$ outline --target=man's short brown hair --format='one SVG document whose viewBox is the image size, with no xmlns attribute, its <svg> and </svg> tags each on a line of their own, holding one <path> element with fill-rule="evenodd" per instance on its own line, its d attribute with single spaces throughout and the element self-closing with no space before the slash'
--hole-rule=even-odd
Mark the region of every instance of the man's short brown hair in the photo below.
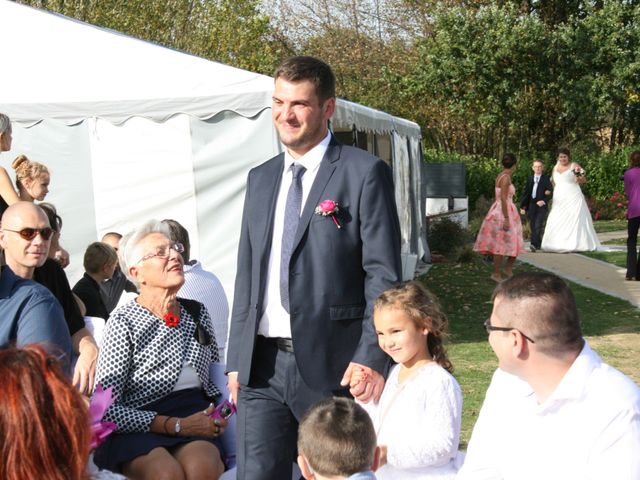
<svg viewBox="0 0 640 480">
<path fill-rule="evenodd" d="M 305 457 L 311 469 L 323 476 L 341 476 L 348 477 L 356 473 L 370 470 L 372 468 L 376 446 L 376 434 L 371 419 L 363 408 L 350 399 L 336 397 L 323 400 L 317 403 L 308 410 L 301 421 L 298 434 L 298 452 Z"/>
<path fill-rule="evenodd" d="M 335 97 L 335 76 L 328 64 L 314 57 L 308 56 L 295 56 L 287 59 L 282 62 L 277 69 L 274 75 L 275 80 L 282 78 L 289 82 L 311 81 L 314 85 L 316 94 L 321 103 L 330 98 Z"/>
<path fill-rule="evenodd" d="M 88 246 L 84 254 L 83 265 L 86 272 L 92 274 L 98 274 L 105 266 L 117 263 L 118 259 L 116 251 L 108 244 L 100 242 L 94 242 Z"/>
<path fill-rule="evenodd" d="M 510 310 L 510 318 L 504 318 L 509 326 L 520 330 L 533 339 L 537 349 L 541 352 L 551 356 L 560 356 L 569 352 L 578 352 L 582 349 L 583 341 L 581 326 L 574 295 L 566 283 L 556 275 L 542 272 L 528 272 L 518 274 L 500 283 L 494 290 L 492 298 L 507 302 L 505 308 Z"/>
</svg>

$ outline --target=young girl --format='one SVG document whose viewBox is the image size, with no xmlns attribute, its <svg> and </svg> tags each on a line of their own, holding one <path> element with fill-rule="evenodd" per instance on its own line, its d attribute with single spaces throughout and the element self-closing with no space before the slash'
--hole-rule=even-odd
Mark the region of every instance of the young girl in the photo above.
<svg viewBox="0 0 640 480">
<path fill-rule="evenodd" d="M 12 163 L 12 167 L 16 173 L 16 186 L 18 189 L 20 200 L 32 202 L 35 200 L 42 201 L 47 194 L 50 181 L 50 175 L 47 167 L 39 162 L 29 160 L 25 155 L 19 155 Z"/>
<path fill-rule="evenodd" d="M 374 305 L 374 322 L 380 346 L 396 363 L 388 376 L 379 404 L 374 406 L 373 402 L 362 405 L 372 417 L 381 451 L 381 467 L 376 473 L 377 478 L 400 480 L 411 479 L 454 478 L 457 470 L 456 460 L 461 421 L 462 395 L 458 383 L 450 373 L 452 368 L 443 345 L 448 323 L 436 297 L 417 282 L 410 282 L 389 289 L 379 296 Z M 352 380 L 352 386 L 363 380 L 366 374 L 359 370 Z"/>
</svg>

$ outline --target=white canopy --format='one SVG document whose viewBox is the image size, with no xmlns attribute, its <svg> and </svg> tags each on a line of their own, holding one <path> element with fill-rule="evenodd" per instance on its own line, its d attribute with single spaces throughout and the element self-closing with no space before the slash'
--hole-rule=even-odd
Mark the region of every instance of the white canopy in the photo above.
<svg viewBox="0 0 640 480">
<path fill-rule="evenodd" d="M 228 294 L 232 293 L 239 228 L 247 171 L 282 150 L 269 116 L 273 79 L 187 54 L 6 0 L 0 0 L 0 34 L 3 70 L 0 76 L 0 111 L 12 118 L 14 134 L 13 151 L 0 155 L 0 162 L 11 174 L 10 160 L 21 153 L 48 166 L 51 172 L 51 194 L 46 200 L 55 204 L 64 220 L 62 243 L 73 256 L 68 272 L 72 283 L 81 275 L 84 248 L 110 230 L 125 233 L 133 226 L 152 218 L 175 218 L 189 230 L 192 242 L 192 255 L 220 277 Z M 391 138 L 396 194 L 400 211 L 404 254 L 424 254 L 420 240 L 423 214 L 421 202 L 412 200 L 411 189 L 420 185 L 420 130 L 417 124 L 340 99 L 332 123 L 333 127 L 351 128 Z"/>
</svg>

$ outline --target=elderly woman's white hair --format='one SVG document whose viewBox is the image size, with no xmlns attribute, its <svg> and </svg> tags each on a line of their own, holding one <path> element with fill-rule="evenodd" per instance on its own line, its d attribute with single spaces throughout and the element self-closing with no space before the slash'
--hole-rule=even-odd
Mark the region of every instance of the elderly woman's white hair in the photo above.
<svg viewBox="0 0 640 480">
<path fill-rule="evenodd" d="M 168 239 L 172 239 L 170 228 L 164 223 L 155 219 L 148 221 L 139 227 L 128 233 L 120 240 L 119 249 L 119 258 L 121 269 L 132 282 L 139 288 L 139 285 L 135 278 L 132 278 L 129 272 L 129 268 L 134 265 L 139 261 L 137 247 L 144 238 L 151 234 L 157 233 L 165 235 Z"/>
<path fill-rule="evenodd" d="M 0 113 L 0 134 L 4 133 L 9 130 L 11 129 L 11 123 L 10 119 L 6 114 Z"/>
</svg>

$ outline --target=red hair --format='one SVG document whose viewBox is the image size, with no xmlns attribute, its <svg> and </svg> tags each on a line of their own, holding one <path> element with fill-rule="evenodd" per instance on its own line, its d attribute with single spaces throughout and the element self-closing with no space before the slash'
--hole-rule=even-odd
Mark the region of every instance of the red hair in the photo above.
<svg viewBox="0 0 640 480">
<path fill-rule="evenodd" d="M 22 349 L 12 348 L 0 350 L 0 435 L 2 441 L 0 447 L 0 478 L 7 480 L 20 480 L 30 478 L 46 478 L 50 480 L 80 480 L 88 478 L 86 468 L 90 447 L 90 430 L 87 406 L 80 395 L 72 386 L 64 375 L 57 361 L 49 357 L 40 346 L 33 345 Z"/>
</svg>

